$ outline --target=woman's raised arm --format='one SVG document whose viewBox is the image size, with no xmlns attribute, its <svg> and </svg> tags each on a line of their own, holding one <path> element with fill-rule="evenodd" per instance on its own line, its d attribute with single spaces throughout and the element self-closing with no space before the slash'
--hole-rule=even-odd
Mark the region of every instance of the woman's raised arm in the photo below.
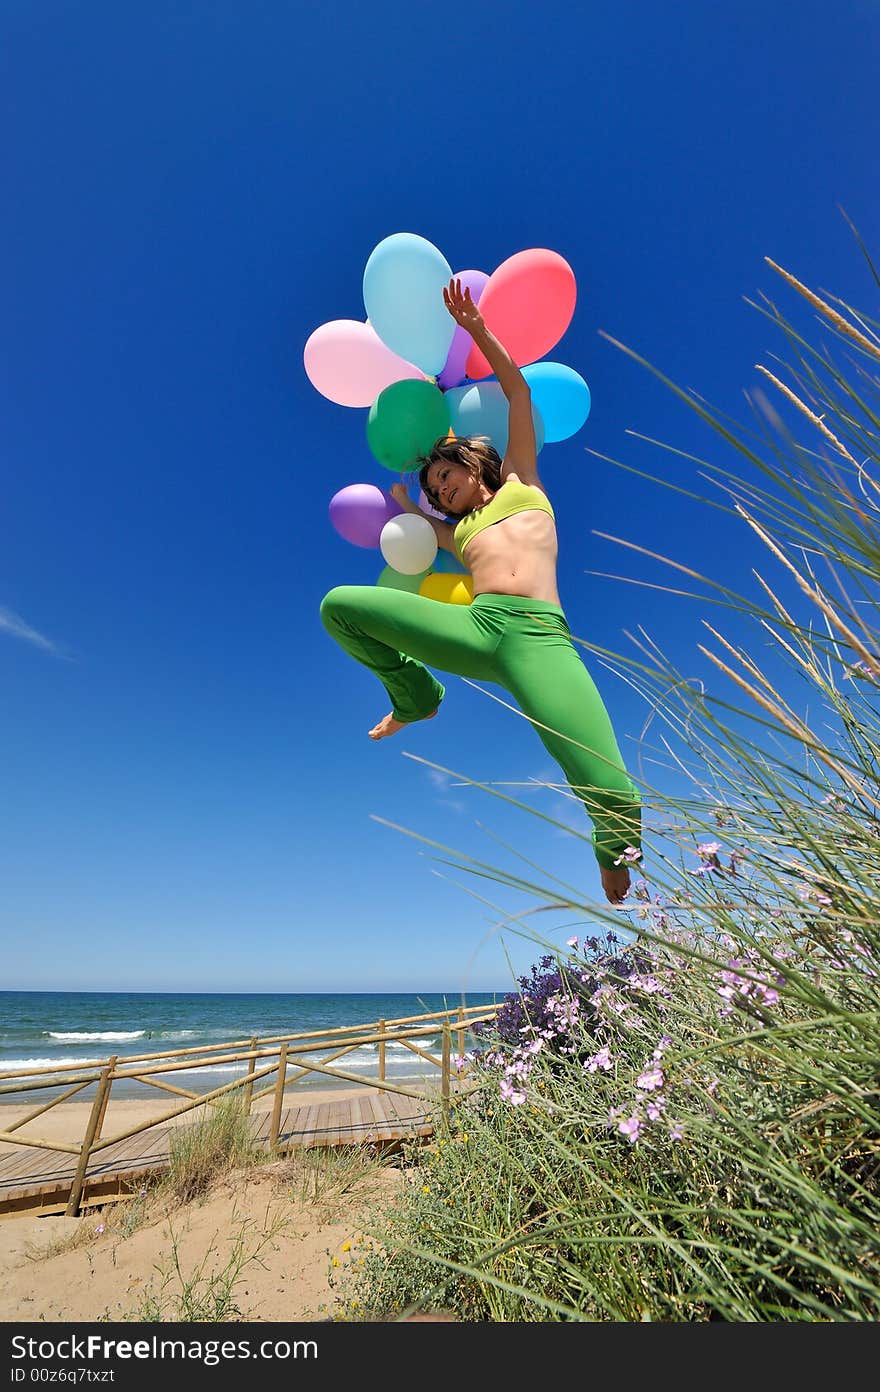
<svg viewBox="0 0 880 1392">
<path fill-rule="evenodd" d="M 444 303 L 455 321 L 468 332 L 489 363 L 508 401 L 508 439 L 501 470 L 502 483 L 512 472 L 524 483 L 540 484 L 537 473 L 537 450 L 531 404 L 530 388 L 521 371 L 507 350 L 488 328 L 467 287 L 462 292 L 460 279 L 453 278 L 443 290 Z"/>
</svg>

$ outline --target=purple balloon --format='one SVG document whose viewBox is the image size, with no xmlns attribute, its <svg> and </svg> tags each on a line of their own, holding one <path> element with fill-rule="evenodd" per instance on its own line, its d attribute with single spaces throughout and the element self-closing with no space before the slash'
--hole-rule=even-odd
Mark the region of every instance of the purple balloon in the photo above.
<svg viewBox="0 0 880 1392">
<path fill-rule="evenodd" d="M 330 523 L 343 538 L 356 545 L 369 548 L 378 547 L 381 533 L 386 522 L 403 511 L 395 499 L 372 484 L 361 483 L 349 485 L 338 491 L 332 498 L 329 505 Z"/>
<path fill-rule="evenodd" d="M 457 323 L 445 364 L 437 379 L 438 386 L 443 390 L 460 385 L 465 380 L 465 365 L 473 343 L 470 334 Z M 461 280 L 462 289 L 469 288 L 472 299 L 476 305 L 490 276 L 475 269 L 456 273 L 456 278 Z"/>
</svg>

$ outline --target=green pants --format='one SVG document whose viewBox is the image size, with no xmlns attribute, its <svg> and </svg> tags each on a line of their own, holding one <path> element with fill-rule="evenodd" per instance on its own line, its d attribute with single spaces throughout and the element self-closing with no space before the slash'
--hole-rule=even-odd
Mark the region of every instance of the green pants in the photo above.
<svg viewBox="0 0 880 1392">
<path fill-rule="evenodd" d="M 438 708 L 446 690 L 424 664 L 473 680 L 497 683 L 508 691 L 536 730 L 546 749 L 560 766 L 571 789 L 584 804 L 593 824 L 593 843 L 599 866 L 610 867 L 626 848 L 639 846 L 640 809 L 637 795 L 626 772 L 607 711 L 589 673 L 574 647 L 563 611 L 556 604 L 515 596 L 480 594 L 468 606 L 442 602 L 400 590 L 378 586 L 344 586 L 333 589 L 322 601 L 321 615 L 326 628 L 343 649 L 377 675 L 388 693 L 394 718 L 406 723 L 424 718 Z"/>
</svg>

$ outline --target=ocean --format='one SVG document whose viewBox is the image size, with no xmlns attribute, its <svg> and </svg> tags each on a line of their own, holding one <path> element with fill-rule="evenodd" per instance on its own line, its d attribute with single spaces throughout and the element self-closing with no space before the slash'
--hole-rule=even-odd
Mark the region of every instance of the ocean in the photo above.
<svg viewBox="0 0 880 1392">
<path fill-rule="evenodd" d="M 262 1037 L 350 1026 L 500 1002 L 504 993 L 451 994 L 406 992 L 397 993 L 275 994 L 13 992 L 0 992 L 0 1073 L 43 1068 L 50 1064 L 90 1065 L 116 1054 L 121 1067 L 126 1056 L 222 1045 Z M 248 1066 L 243 1062 L 225 1062 L 207 1069 L 194 1057 L 192 1066 L 161 1077 L 193 1092 L 209 1091 L 242 1075 Z M 419 1078 L 434 1070 L 401 1044 L 386 1043 L 386 1077 L 402 1081 Z M 378 1044 L 363 1045 L 335 1065 L 351 1073 L 377 1074 Z M 112 1096 L 119 1099 L 157 1096 L 153 1088 L 123 1079 L 113 1083 Z M 440 1059 L 440 1031 L 415 1042 Z M 57 1094 L 54 1088 L 28 1094 L 28 1100 L 49 1100 Z M 315 1074 L 311 1086 L 324 1088 L 335 1085 L 325 1075 Z M 22 1092 L 0 1094 L 0 1102 L 22 1102 Z M 89 1100 L 95 1092 L 93 1084 L 76 1094 L 76 1101 Z M 308 1056 L 319 1063 L 331 1050 Z M 477 1041 L 466 1034 L 465 1048 Z"/>
</svg>

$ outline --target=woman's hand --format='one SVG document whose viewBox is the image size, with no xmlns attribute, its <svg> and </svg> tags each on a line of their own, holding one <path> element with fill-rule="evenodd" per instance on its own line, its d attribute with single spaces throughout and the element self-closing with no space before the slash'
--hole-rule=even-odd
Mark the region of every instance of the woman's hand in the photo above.
<svg viewBox="0 0 880 1392">
<path fill-rule="evenodd" d="M 417 504 L 411 500 L 407 486 L 404 482 L 396 482 L 389 488 L 389 494 L 405 512 L 425 517 L 428 517 Z"/>
<path fill-rule="evenodd" d="M 453 277 L 443 289 L 443 296 L 446 307 L 457 323 L 472 335 L 484 326 L 483 317 L 471 296 L 470 290 L 467 286 L 462 292 L 460 279 Z"/>
</svg>

